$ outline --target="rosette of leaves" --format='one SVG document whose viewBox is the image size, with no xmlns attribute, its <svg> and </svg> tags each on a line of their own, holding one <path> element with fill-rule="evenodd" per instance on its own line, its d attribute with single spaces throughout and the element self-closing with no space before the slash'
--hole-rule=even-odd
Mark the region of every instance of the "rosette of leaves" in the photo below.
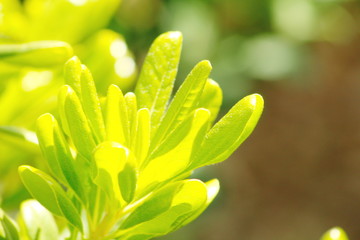
<svg viewBox="0 0 360 240">
<path fill-rule="evenodd" d="M 58 100 L 59 122 L 52 114 L 44 114 L 38 119 L 37 135 L 41 149 L 51 171 L 50 175 L 31 166 L 21 166 L 19 170 L 22 181 L 32 196 L 53 215 L 61 217 L 67 222 L 68 239 L 119 239 L 144 240 L 167 234 L 187 224 L 199 216 L 215 198 L 220 186 L 216 179 L 206 182 L 195 179 L 186 179 L 196 168 L 221 162 L 230 156 L 236 149 L 252 132 L 262 112 L 263 101 L 260 95 L 256 94 L 245 97 L 233 106 L 226 115 L 213 125 L 221 103 L 222 93 L 215 81 L 209 79 L 211 68 L 209 61 L 202 61 L 193 68 L 172 99 L 171 97 L 182 45 L 182 35 L 178 32 L 169 32 L 159 36 L 152 45 L 146 58 L 134 93 L 130 92 L 124 94 L 116 85 L 110 85 L 105 99 L 98 97 L 90 71 L 75 57 L 68 61 L 65 67 L 65 78 L 68 84 L 61 88 Z M 48 239 L 42 236 L 45 232 L 34 228 L 41 228 L 41 224 L 28 225 L 20 224 L 27 232 L 38 233 L 34 239 Z M 65 231 L 53 230 L 52 236 Z"/>
</svg>

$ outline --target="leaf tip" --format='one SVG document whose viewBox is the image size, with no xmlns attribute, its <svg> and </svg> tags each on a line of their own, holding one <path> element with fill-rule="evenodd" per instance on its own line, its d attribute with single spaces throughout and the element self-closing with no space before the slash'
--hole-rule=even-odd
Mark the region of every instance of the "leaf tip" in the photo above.
<svg viewBox="0 0 360 240">
<path fill-rule="evenodd" d="M 263 97 L 259 94 L 256 93 L 248 96 L 248 101 L 254 108 L 259 107 L 263 107 L 264 102 Z"/>
<path fill-rule="evenodd" d="M 204 60 L 200 62 L 199 65 L 203 67 L 211 70 L 212 68 L 211 62 L 208 60 Z"/>
<path fill-rule="evenodd" d="M 164 37 L 165 35 L 168 39 L 182 41 L 182 39 L 183 37 L 181 32 L 179 31 L 171 31 L 164 34 Z"/>
</svg>

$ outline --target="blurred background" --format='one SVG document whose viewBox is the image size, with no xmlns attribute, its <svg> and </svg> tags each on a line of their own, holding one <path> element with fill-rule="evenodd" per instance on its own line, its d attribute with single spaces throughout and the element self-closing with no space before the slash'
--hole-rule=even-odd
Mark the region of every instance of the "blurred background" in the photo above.
<svg viewBox="0 0 360 240">
<path fill-rule="evenodd" d="M 205 168 L 194 174 L 204 180 L 219 178 L 221 185 L 221 192 L 212 206 L 196 221 L 183 229 L 160 239 L 165 240 L 223 240 L 289 240 L 318 239 L 328 229 L 334 226 L 341 226 L 347 231 L 350 239 L 360 239 L 360 226 L 358 222 L 360 215 L 360 29 L 360 1 L 354 0 L 123 0 L 119 7 L 114 7 L 114 14 L 108 27 L 113 31 L 94 34 L 85 33 L 76 39 L 59 39 L 76 44 L 76 50 L 93 72 L 96 80 L 102 78 L 105 73 L 96 72 L 105 62 L 97 57 L 101 48 L 106 39 L 119 40 L 127 45 L 126 62 L 132 72 L 117 72 L 117 78 L 106 82 L 116 82 L 131 91 L 136 74 L 152 41 L 162 32 L 173 30 L 182 31 L 184 36 L 183 50 L 177 79 L 179 84 L 196 63 L 204 59 L 211 60 L 213 67 L 211 77 L 219 83 L 224 93 L 223 114 L 242 97 L 254 92 L 262 94 L 266 102 L 263 116 L 253 134 L 228 161 L 222 164 Z M 28 127 L 8 118 L 6 123 Z M 9 187 L 8 196 L 25 194 L 19 191 L 15 195 Z M 27 161 L 29 157 L 16 158 L 18 162 Z M 10 208 L 14 200 L 3 200 Z M 30 34 L 29 39 L 38 39 Z M 102 89 L 102 84 L 98 83 L 98 89 Z"/>
</svg>

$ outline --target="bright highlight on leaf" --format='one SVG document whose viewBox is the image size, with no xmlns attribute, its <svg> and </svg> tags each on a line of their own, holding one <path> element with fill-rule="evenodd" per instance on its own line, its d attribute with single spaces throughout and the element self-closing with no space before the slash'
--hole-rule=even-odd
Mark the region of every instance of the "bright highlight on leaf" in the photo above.
<svg viewBox="0 0 360 240">
<path fill-rule="evenodd" d="M 241 100 L 213 126 L 222 101 L 222 93 L 218 84 L 209 78 L 212 67 L 208 61 L 202 61 L 193 68 L 172 99 L 171 96 L 181 52 L 182 36 L 180 32 L 169 32 L 161 35 L 154 41 L 144 62 L 135 92 L 123 93 L 117 85 L 110 85 L 105 98 L 100 100 L 90 71 L 75 56 L 66 63 L 64 73 L 67 85 L 61 88 L 58 100 L 58 121 L 50 113 L 40 116 L 37 123 L 37 133 L 40 147 L 47 162 L 52 176 L 29 166 L 21 166 L 19 170 L 22 181 L 32 196 L 50 212 L 65 219 L 70 225 L 69 229 L 74 239 L 81 235 L 90 240 L 103 239 L 150 239 L 167 234 L 189 223 L 200 215 L 215 198 L 219 190 L 219 182 L 215 179 L 205 183 L 194 179 L 186 179 L 196 168 L 221 162 L 228 158 L 251 133 L 255 127 L 263 110 L 263 100 L 259 94 L 250 95 Z M 29 226 L 27 218 L 23 218 L 23 226 L 32 237 L 36 228 L 42 229 L 40 215 L 49 220 L 47 229 L 40 237 L 57 235 L 57 230 L 52 224 L 51 215 L 43 209 L 37 207 L 37 202 L 29 202 L 24 205 L 24 211 L 30 211 L 36 220 L 35 226 Z"/>
</svg>

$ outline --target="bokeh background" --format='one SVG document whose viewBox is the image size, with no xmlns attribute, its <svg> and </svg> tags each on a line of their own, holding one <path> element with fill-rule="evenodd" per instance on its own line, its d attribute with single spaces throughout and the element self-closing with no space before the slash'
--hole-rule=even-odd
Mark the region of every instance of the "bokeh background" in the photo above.
<svg viewBox="0 0 360 240">
<path fill-rule="evenodd" d="M 360 1 L 354 0 L 123 0 L 108 27 L 123 36 L 136 61 L 136 65 L 140 66 L 153 39 L 161 33 L 170 30 L 183 31 L 184 44 L 177 82 L 182 81 L 194 65 L 202 59 L 209 59 L 214 67 L 211 77 L 221 85 L 224 93 L 223 114 L 237 101 L 248 94 L 255 92 L 261 93 L 266 101 L 263 116 L 253 134 L 228 161 L 219 165 L 208 167 L 197 172 L 195 176 L 204 179 L 219 178 L 222 191 L 212 206 L 196 221 L 183 229 L 160 239 L 165 240 L 240 240 L 289 240 L 318 239 L 328 229 L 334 226 L 341 226 L 347 231 L 351 240 L 360 239 L 360 139 Z"/>
</svg>

